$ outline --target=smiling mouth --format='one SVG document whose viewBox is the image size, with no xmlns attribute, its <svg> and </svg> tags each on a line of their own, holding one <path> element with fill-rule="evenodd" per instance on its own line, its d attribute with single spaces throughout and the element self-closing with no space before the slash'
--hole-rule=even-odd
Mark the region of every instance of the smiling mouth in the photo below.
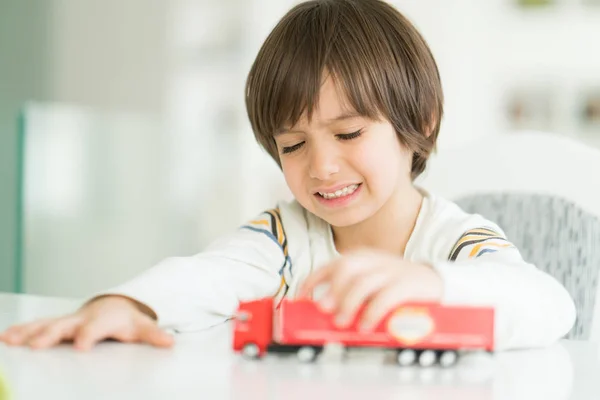
<svg viewBox="0 0 600 400">
<path fill-rule="evenodd" d="M 318 195 L 325 199 L 334 199 L 344 197 L 350 195 L 356 191 L 361 184 L 353 184 L 343 188 L 331 193 L 317 192 Z"/>
</svg>

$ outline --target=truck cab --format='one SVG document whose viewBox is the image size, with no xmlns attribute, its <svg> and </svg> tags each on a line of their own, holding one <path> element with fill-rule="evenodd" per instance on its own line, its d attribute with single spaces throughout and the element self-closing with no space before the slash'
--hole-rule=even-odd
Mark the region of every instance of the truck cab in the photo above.
<svg viewBox="0 0 600 400">
<path fill-rule="evenodd" d="M 262 357 L 267 351 L 269 346 L 273 341 L 274 302 L 272 298 L 265 298 L 263 299 L 241 303 L 234 318 L 234 340 L 233 347 L 235 351 L 242 352 L 246 355 L 252 357 Z"/>
</svg>

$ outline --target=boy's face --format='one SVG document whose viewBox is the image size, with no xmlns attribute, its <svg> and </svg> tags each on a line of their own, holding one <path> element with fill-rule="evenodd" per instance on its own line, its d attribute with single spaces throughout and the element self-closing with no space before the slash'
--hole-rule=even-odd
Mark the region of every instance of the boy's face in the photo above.
<svg viewBox="0 0 600 400">
<path fill-rule="evenodd" d="M 309 211 L 336 227 L 350 226 L 362 222 L 374 215 L 388 203 L 402 204 L 403 195 L 413 189 L 410 176 L 411 162 L 411 153 L 401 145 L 392 126 L 387 120 L 375 121 L 354 114 L 345 104 L 345 99 L 338 91 L 334 82 L 329 77 L 321 87 L 319 103 L 309 124 L 305 116 L 294 126 L 275 137 L 286 182 L 298 202 Z"/>
</svg>

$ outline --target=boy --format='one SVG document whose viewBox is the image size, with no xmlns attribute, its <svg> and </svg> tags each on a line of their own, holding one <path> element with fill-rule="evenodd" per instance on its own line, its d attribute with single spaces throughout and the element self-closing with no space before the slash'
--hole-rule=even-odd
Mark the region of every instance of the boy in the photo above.
<svg viewBox="0 0 600 400">
<path fill-rule="evenodd" d="M 256 139 L 279 165 L 296 201 L 278 205 L 193 257 L 169 258 L 126 284 L 95 297 L 73 315 L 13 327 L 0 336 L 5 343 L 42 348 L 72 339 L 76 348 L 87 349 L 102 339 L 111 338 L 126 342 L 145 342 L 158 346 L 171 346 L 174 339 L 158 326 L 181 331 L 201 329 L 223 322 L 233 314 L 239 301 L 274 295 L 278 301 L 285 297 L 315 296 L 323 308 L 336 314 L 340 326 L 351 322 L 362 303 L 368 307 L 361 326 L 367 330 L 398 303 L 407 300 L 428 300 L 451 304 L 490 305 L 496 308 L 495 332 L 497 349 L 545 346 L 565 335 L 575 322 L 575 307 L 568 293 L 556 280 L 522 260 L 519 252 L 505 237 L 499 227 L 481 217 L 464 213 L 456 205 L 417 189 L 412 182 L 424 169 L 437 139 L 444 107 L 438 69 L 427 45 L 412 25 L 395 8 L 379 0 L 316 0 L 300 4 L 289 11 L 269 35 L 256 58 L 247 80 L 246 105 Z"/>
</svg>

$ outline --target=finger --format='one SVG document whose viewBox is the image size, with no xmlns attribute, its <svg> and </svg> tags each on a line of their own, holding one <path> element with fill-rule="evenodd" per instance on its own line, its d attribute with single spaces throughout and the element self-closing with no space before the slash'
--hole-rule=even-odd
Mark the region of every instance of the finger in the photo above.
<svg viewBox="0 0 600 400">
<path fill-rule="evenodd" d="M 383 266 L 375 266 L 362 259 L 352 259 L 341 265 L 330 280 L 330 287 L 321 304 L 330 311 L 338 313 L 346 296 L 356 285 L 360 285 L 362 281 L 367 280 L 374 275 L 378 275 L 386 270 Z M 389 273 L 385 275 L 391 275 Z"/>
<path fill-rule="evenodd" d="M 379 292 L 389 284 L 391 278 L 391 274 L 383 272 L 371 274 L 364 276 L 360 279 L 355 280 L 353 285 L 339 298 L 339 305 L 336 319 L 336 323 L 341 326 L 346 326 L 353 322 L 360 308 L 365 304 Z"/>
<path fill-rule="evenodd" d="M 139 337 L 140 342 L 147 343 L 154 346 L 167 348 L 172 346 L 174 342 L 173 337 L 160 328 L 154 323 L 148 323 L 141 327 Z"/>
<path fill-rule="evenodd" d="M 302 298 L 305 297 L 309 297 L 313 290 L 320 284 L 328 281 L 335 272 L 341 260 L 338 259 L 317 269 L 317 270 L 308 275 L 308 276 L 303 283 L 298 293 L 298 297 Z"/>
<path fill-rule="evenodd" d="M 46 348 L 54 346 L 65 340 L 72 339 L 76 330 L 81 322 L 81 319 L 77 317 L 68 317 L 47 325 L 47 326 L 29 339 L 28 343 L 31 348 L 38 349 Z"/>
<path fill-rule="evenodd" d="M 102 321 L 98 319 L 93 319 L 83 323 L 75 333 L 74 338 L 74 347 L 78 350 L 86 351 L 92 348 L 96 343 L 109 337 L 111 330 L 114 330 L 114 325 L 106 320 Z"/>
<path fill-rule="evenodd" d="M 397 308 L 402 302 L 406 301 L 406 295 L 403 291 L 400 285 L 389 285 L 381 290 L 370 301 L 361 315 L 360 328 L 364 330 L 371 330 L 381 322 L 381 319 L 391 311 Z"/>
<path fill-rule="evenodd" d="M 332 286 L 329 289 L 329 294 L 326 298 L 322 299 L 322 307 L 329 311 L 335 309 L 336 305 L 336 300 L 340 292 L 359 274 L 372 267 L 369 260 L 359 254 L 352 254 L 354 255 L 339 258 L 331 263 L 319 269 L 309 276 L 305 282 L 304 289 L 306 292 L 302 291 L 302 293 L 309 293 L 321 284 L 328 283 Z"/>
<path fill-rule="evenodd" d="M 27 342 L 28 339 L 42 329 L 52 321 L 50 320 L 41 320 L 25 324 L 14 326 L 5 331 L 2 335 L 2 339 L 1 340 L 10 345 L 21 345 Z"/>
</svg>

